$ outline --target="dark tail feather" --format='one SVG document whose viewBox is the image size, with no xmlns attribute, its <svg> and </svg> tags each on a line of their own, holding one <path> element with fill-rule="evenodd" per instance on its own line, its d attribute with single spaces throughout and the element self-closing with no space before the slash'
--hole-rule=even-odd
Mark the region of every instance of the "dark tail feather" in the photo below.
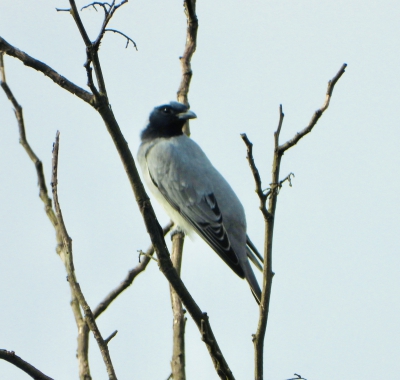
<svg viewBox="0 0 400 380">
<path fill-rule="evenodd" d="M 263 271 L 263 267 L 260 263 L 258 259 L 255 255 L 250 249 L 249 247 L 246 247 L 247 256 L 252 262 L 261 272 Z"/>
<path fill-rule="evenodd" d="M 255 246 L 250 239 L 248 235 L 246 235 L 246 249 L 247 255 L 248 257 L 259 270 L 262 271 L 264 260 L 261 254 L 260 254 Z"/>
<path fill-rule="evenodd" d="M 247 260 L 246 264 L 248 265 L 244 265 L 244 269 L 246 281 L 247 281 L 256 300 L 258 304 L 260 304 L 261 298 L 261 290 L 258 283 L 253 271 L 251 267 L 249 262 Z"/>
</svg>

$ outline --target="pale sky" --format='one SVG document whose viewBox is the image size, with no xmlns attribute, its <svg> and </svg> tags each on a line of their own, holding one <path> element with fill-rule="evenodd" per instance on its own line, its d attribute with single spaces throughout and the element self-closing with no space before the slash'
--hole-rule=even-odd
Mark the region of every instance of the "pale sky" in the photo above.
<svg viewBox="0 0 400 380">
<path fill-rule="evenodd" d="M 240 134 L 245 132 L 254 145 L 254 155 L 266 188 L 270 182 L 273 137 L 278 121 L 278 106 L 282 103 L 285 116 L 280 142 L 284 142 L 307 125 L 314 111 L 323 104 L 327 83 L 345 62 L 349 65 L 335 89 L 330 106 L 311 133 L 282 157 L 281 177 L 294 172 L 293 188 L 285 185 L 279 196 L 274 237 L 272 298 L 265 347 L 265 379 L 285 380 L 297 373 L 309 380 L 352 380 L 397 378 L 400 372 L 399 327 L 400 304 L 399 205 L 400 82 L 398 72 L 400 65 L 400 3 L 393 1 L 354 0 L 350 1 L 203 1 L 196 4 L 199 21 L 198 47 L 192 61 L 193 77 L 189 95 L 190 105 L 199 118 L 191 123 L 192 137 L 229 182 L 245 206 L 249 235 L 261 251 L 263 242 L 263 221 Z M 137 262 L 137 250 L 148 248 L 149 240 L 128 181 L 113 144 L 99 116 L 89 105 L 54 84 L 51 80 L 6 55 L 5 60 L 8 82 L 23 108 L 29 143 L 43 162 L 48 186 L 50 182 L 52 144 L 57 130 L 61 132 L 59 163 L 59 198 L 68 232 L 72 238 L 77 277 L 88 302 L 94 308 Z M 11 350 L 56 380 L 78 379 L 76 352 L 76 327 L 69 304 L 70 294 L 63 265 L 55 252 L 55 235 L 38 196 L 35 169 L 18 142 L 18 129 L 10 102 L 0 93 L 0 239 L 1 243 L 0 348 Z M 108 33 L 101 44 L 100 56 L 112 108 L 134 155 L 139 145 L 139 135 L 153 106 L 175 99 L 181 75 L 178 57 L 183 53 L 186 30 L 182 1 L 131 1 L 118 11 L 110 25 L 134 38 L 139 50 L 125 49 L 124 38 Z M 172 322 L 168 283 L 154 261 L 97 321 L 105 338 L 116 329 L 120 331 L 109 346 L 118 379 L 167 379 L 170 373 Z M 253 378 L 253 348 L 251 336 L 256 330 L 259 311 L 245 281 L 240 280 L 200 238 L 185 241 L 182 278 L 202 310 L 207 312 L 222 351 L 237 380 Z M 69 8 L 68 0 L 46 1 L 1 0 L 0 35 L 10 43 L 43 62 L 86 89 L 85 48 L 71 15 L 56 12 L 54 7 Z M 186 328 L 186 371 L 189 380 L 218 379 L 210 358 L 194 322 L 188 317 Z M 91 340 L 90 362 L 93 379 L 108 379 L 96 342 Z M 102 23 L 102 12 L 91 9 L 81 14 L 92 40 Z M 0 379 L 25 380 L 28 376 L 10 364 L 0 360 Z M 163 226 L 169 220 L 164 211 L 154 202 L 156 213 Z"/>
</svg>

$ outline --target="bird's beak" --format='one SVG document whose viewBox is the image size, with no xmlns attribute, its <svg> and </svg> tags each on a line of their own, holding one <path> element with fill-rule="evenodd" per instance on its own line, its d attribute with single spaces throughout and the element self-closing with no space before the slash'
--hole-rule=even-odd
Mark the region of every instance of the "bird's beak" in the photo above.
<svg viewBox="0 0 400 380">
<path fill-rule="evenodd" d="M 193 112 L 189 110 L 188 111 L 177 114 L 178 118 L 184 120 L 197 118 L 197 115 Z"/>
</svg>

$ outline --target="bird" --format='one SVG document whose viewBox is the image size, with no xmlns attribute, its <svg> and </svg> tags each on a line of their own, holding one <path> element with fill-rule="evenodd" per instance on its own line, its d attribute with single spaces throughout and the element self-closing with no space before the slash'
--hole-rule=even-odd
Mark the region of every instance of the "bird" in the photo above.
<svg viewBox="0 0 400 380">
<path fill-rule="evenodd" d="M 204 239 L 209 245 L 238 276 L 246 279 L 258 304 L 261 300 L 261 290 L 248 259 L 250 259 L 261 271 L 263 259 L 246 233 L 246 221 L 244 209 L 236 194 L 228 183 L 212 164 L 198 144 L 183 132 L 183 127 L 187 120 L 197 118 L 196 114 L 184 104 L 172 100 L 169 104 L 165 104 L 155 107 L 150 114 L 148 123 L 141 133 L 141 143 L 138 150 L 137 157 L 146 185 L 156 199 L 163 207 L 178 229 L 189 235 L 194 231 Z"/>
</svg>

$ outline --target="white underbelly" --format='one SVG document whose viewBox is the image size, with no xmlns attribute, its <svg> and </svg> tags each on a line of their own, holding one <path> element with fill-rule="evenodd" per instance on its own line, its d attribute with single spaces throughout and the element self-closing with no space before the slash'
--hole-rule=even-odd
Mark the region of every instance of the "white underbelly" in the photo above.
<svg viewBox="0 0 400 380">
<path fill-rule="evenodd" d="M 185 234 L 191 238 L 193 238 L 193 234 L 194 230 L 192 226 L 181 216 L 179 212 L 174 209 L 168 202 L 160 192 L 151 179 L 148 170 L 144 173 L 146 185 L 149 189 L 153 195 L 162 206 L 175 225 L 181 229 Z"/>
</svg>

